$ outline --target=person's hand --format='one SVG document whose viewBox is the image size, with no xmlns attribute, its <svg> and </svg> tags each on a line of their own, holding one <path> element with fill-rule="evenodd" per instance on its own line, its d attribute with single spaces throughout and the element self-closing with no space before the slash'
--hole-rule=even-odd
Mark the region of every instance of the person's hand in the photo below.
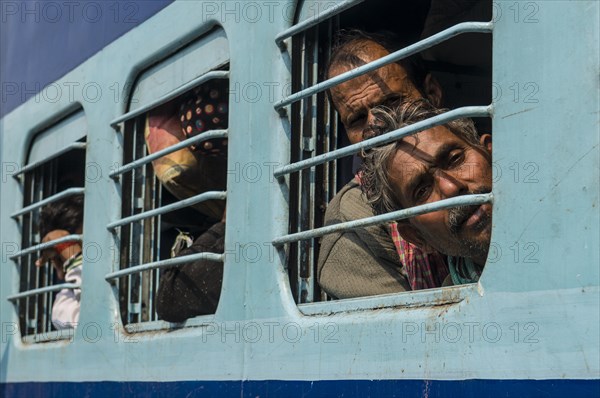
<svg viewBox="0 0 600 398">
<path fill-rule="evenodd" d="M 57 275 L 59 279 L 64 279 L 63 263 L 66 259 L 61 256 L 54 247 L 46 249 L 42 251 L 42 256 L 34 263 L 38 267 L 43 267 L 49 260 L 56 271 Z M 53 230 L 46 234 L 42 239 L 42 243 L 45 243 L 51 241 L 70 235 L 68 231 L 64 230 L 56 229 L 58 230 Z"/>
</svg>

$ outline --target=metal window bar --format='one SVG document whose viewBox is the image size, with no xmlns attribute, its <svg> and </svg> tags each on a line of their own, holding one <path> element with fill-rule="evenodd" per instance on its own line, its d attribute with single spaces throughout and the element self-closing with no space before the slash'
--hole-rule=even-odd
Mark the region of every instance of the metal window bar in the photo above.
<svg viewBox="0 0 600 398">
<path fill-rule="evenodd" d="M 274 172 L 276 178 L 327 162 L 358 153 L 358 152 L 389 143 L 424 130 L 441 125 L 456 119 L 472 117 L 490 117 L 492 114 L 492 108 L 490 104 L 489 106 L 471 106 L 458 108 L 433 117 L 387 133 L 325 154 L 277 168 Z"/>
<path fill-rule="evenodd" d="M 147 277 L 147 275 L 131 274 L 128 279 L 129 280 L 128 299 L 128 321 L 133 323 L 142 321 L 142 302 L 140 298 L 140 289 L 141 279 Z M 144 241 L 151 239 L 155 241 L 156 237 L 147 237 L 143 235 L 143 229 L 141 223 L 133 223 L 131 230 L 131 240 L 132 244 L 130 248 L 128 265 L 134 265 L 143 264 L 144 245 Z M 131 213 L 135 215 L 143 212 L 145 206 L 143 194 L 144 168 L 135 168 L 132 172 L 132 181 Z M 133 159 L 143 157 L 145 153 L 144 130 L 142 126 L 143 118 L 136 119 L 136 131 L 133 137 Z"/>
<path fill-rule="evenodd" d="M 218 262 L 223 262 L 225 257 L 224 254 L 206 252 L 177 257 L 131 267 L 105 275 L 105 279 L 109 282 L 121 278 L 140 272 L 158 269 L 162 269 L 174 266 L 182 265 L 190 261 L 203 260 Z"/>
<path fill-rule="evenodd" d="M 24 202 L 24 207 L 10 216 L 20 225 L 21 233 L 21 245 L 24 249 L 9 258 L 16 263 L 19 274 L 19 293 L 7 297 L 14 303 L 19 318 L 23 339 L 48 334 L 53 330 L 51 314 L 55 292 L 71 285 L 67 284 L 53 284 L 56 280 L 54 267 L 47 264 L 42 267 L 35 266 L 35 262 L 39 256 L 38 252 L 62 242 L 81 240 L 81 235 L 72 235 L 41 244 L 34 244 L 40 241 L 37 224 L 39 210 L 45 206 L 67 197 L 84 193 L 84 188 L 70 188 L 57 193 L 58 187 L 59 165 L 68 158 L 68 153 L 86 148 L 86 142 L 75 142 L 52 154 L 42 161 L 37 161 L 25 166 L 12 175 L 21 180 Z"/>
<path fill-rule="evenodd" d="M 169 154 L 194 144 L 199 143 L 216 138 L 226 138 L 228 134 L 228 130 L 211 130 L 190 138 L 164 149 L 143 157 L 125 165 L 120 167 L 109 174 L 109 177 L 114 178 L 122 174 L 144 165 Z"/>
<path fill-rule="evenodd" d="M 275 246 L 281 246 L 287 243 L 321 237 L 327 234 L 338 232 L 343 232 L 358 228 L 387 223 L 412 217 L 453 207 L 471 205 L 479 205 L 485 203 L 493 203 L 493 193 L 481 194 L 464 195 L 457 197 L 442 200 L 392 212 L 387 213 L 380 215 L 336 224 L 315 229 L 287 235 L 275 239 L 271 242 Z"/>
<path fill-rule="evenodd" d="M 305 254 L 311 250 L 318 254 L 318 245 L 314 251 L 315 238 L 335 231 L 352 229 L 413 216 L 422 211 L 429 212 L 426 207 L 418 207 L 363 220 L 358 220 L 328 227 L 314 229 L 314 225 L 322 225 L 323 220 L 317 220 L 315 210 L 319 205 L 314 196 L 315 184 L 306 185 L 307 176 L 319 175 L 322 168 L 330 166 L 330 162 L 372 147 L 397 140 L 405 136 L 463 117 L 489 117 L 492 112 L 491 106 L 464 107 L 364 142 L 343 148 L 307 156 L 304 150 L 307 142 L 317 138 L 307 132 L 316 125 L 307 122 L 312 115 L 314 119 L 313 95 L 322 95 L 324 91 L 334 86 L 430 48 L 452 37 L 465 33 L 491 33 L 494 25 L 490 22 L 465 22 L 451 27 L 430 37 L 375 61 L 330 79 L 325 79 L 320 83 L 313 84 L 308 76 L 313 66 L 318 63 L 312 57 L 312 48 L 318 48 L 318 44 L 313 47 L 307 45 L 314 33 L 306 28 L 314 24 L 297 25 L 277 36 L 276 42 L 283 50 L 286 48 L 283 42 L 287 37 L 301 33 L 292 40 L 292 60 L 301 59 L 301 72 L 294 72 L 294 62 L 292 73 L 292 88 L 294 93 L 273 106 L 278 111 L 291 104 L 292 131 L 291 148 L 300 148 L 300 157 L 292 150 L 289 165 L 275 169 L 274 177 L 278 178 L 289 174 L 290 198 L 290 234 L 273 240 L 275 247 L 289 243 L 289 264 L 288 269 L 291 282 L 297 279 L 298 287 L 291 283 L 294 297 L 298 303 L 311 302 L 315 297 L 303 293 L 307 290 L 307 266 L 312 260 Z M 470 204 L 493 201 L 491 194 L 487 196 L 472 196 L 459 198 L 458 203 Z M 435 204 L 441 208 L 457 206 L 453 201 L 445 201 Z M 322 204 L 324 209 L 335 192 L 335 187 L 329 196 L 326 189 L 327 202 Z M 316 270 L 316 256 L 308 268 Z M 295 131 L 299 131 L 300 142 L 294 140 Z M 296 123 L 294 121 L 297 114 L 301 115 Z M 337 116 L 334 111 L 333 120 L 337 121 Z M 306 114 L 307 108 L 313 112 Z M 294 81 L 303 82 L 295 85 Z M 314 41 L 319 42 L 318 35 Z M 308 207 L 305 201 L 309 198 Z M 330 28 L 333 21 L 329 21 Z"/>
<path fill-rule="evenodd" d="M 154 189 L 153 202 L 154 208 L 159 207 L 162 202 L 162 189 Z M 154 273 L 154 277 L 152 280 L 152 291 L 157 291 L 160 283 L 161 269 L 157 269 Z M 154 236 L 158 236 L 160 233 L 160 226 L 162 222 L 162 215 L 158 215 L 156 224 L 154 222 Z M 156 314 L 156 303 L 155 296 L 151 294 L 151 302 L 149 308 L 151 314 Z M 157 248 L 154 256 L 159 258 L 161 250 L 161 242 L 160 239 L 157 243 Z M 156 320 L 159 317 L 155 317 Z"/>
<path fill-rule="evenodd" d="M 141 299 L 143 303 L 147 303 L 147 305 L 142 307 L 142 319 L 150 319 L 155 312 L 153 309 L 154 299 L 154 291 L 153 282 L 159 271 L 151 273 L 150 277 L 142 279 L 141 291 L 142 295 Z M 155 186 L 157 182 L 150 165 L 146 163 L 145 167 L 144 197 L 148 199 L 145 202 L 145 209 L 157 207 L 154 194 L 157 190 Z M 153 242 L 150 240 L 144 240 L 144 255 L 143 262 L 147 263 L 160 254 L 160 240 Z M 143 222 L 143 236 L 159 236 L 160 230 L 156 228 L 159 224 L 158 218 L 146 218 Z"/>
<path fill-rule="evenodd" d="M 314 209 L 312 205 L 315 195 L 316 172 L 312 169 L 305 169 L 300 172 L 300 183 L 298 192 L 300 209 L 298 222 L 300 230 L 314 228 Z M 299 242 L 298 281 L 299 285 L 298 298 L 299 302 L 313 302 L 313 279 L 311 273 L 314 254 L 314 241 L 303 241 Z M 300 155 L 303 160 L 314 155 L 316 139 L 316 124 L 315 99 L 312 95 L 301 102 L 300 122 L 302 130 L 301 136 Z M 302 86 L 306 87 L 317 83 L 318 79 L 317 71 L 318 53 L 318 30 L 312 29 L 304 33 L 303 49 L 302 53 L 303 57 Z"/>
<path fill-rule="evenodd" d="M 309 159 L 337 148 L 337 113 L 329 104 L 323 92 L 292 104 L 291 121 L 291 162 Z M 327 163 L 312 169 L 307 169 L 299 173 L 290 175 L 290 209 L 299 209 L 289 213 L 290 231 L 300 231 L 322 225 L 327 204 L 336 193 L 337 163 Z M 323 78 L 325 71 L 323 67 L 327 62 L 330 51 L 332 35 L 339 23 L 338 18 L 333 18 L 293 37 L 291 49 L 292 55 L 292 88 L 294 92 L 313 85 Z M 288 271 L 293 297 L 299 303 L 319 301 L 326 298 L 316 280 L 315 270 L 319 252 L 319 246 L 316 242 L 304 241 L 289 246 Z"/>
<path fill-rule="evenodd" d="M 33 266 L 34 257 L 30 255 L 13 260 L 17 265 L 20 272 L 19 277 L 20 281 L 19 286 L 19 291 L 25 291 L 30 289 L 32 285 L 30 281 L 30 274 L 34 271 Z M 33 307 L 33 302 L 27 299 L 22 302 L 17 304 L 17 310 L 22 331 L 24 335 L 31 334 L 29 327 L 32 318 L 31 311 Z M 27 247 L 32 244 L 34 227 L 34 214 L 28 214 L 24 215 L 21 221 L 22 225 L 22 232 L 21 247 Z M 34 193 L 35 174 L 31 172 L 26 174 L 23 182 L 24 198 L 25 203 L 30 203 L 35 200 Z"/>
<path fill-rule="evenodd" d="M 82 241 L 82 235 L 78 234 L 72 234 L 67 236 L 44 243 L 43 243 L 29 247 L 18 252 L 10 257 L 8 257 L 12 260 L 52 247 L 60 243 L 78 241 Z"/>
<path fill-rule="evenodd" d="M 35 171 L 35 184 L 32 191 L 32 201 L 38 201 L 45 196 L 44 193 L 48 190 L 46 182 L 46 175 L 51 173 L 51 169 L 53 169 L 53 163 L 51 162 L 47 168 L 41 168 Z M 38 296 L 30 299 L 27 299 L 29 306 L 27 325 L 33 334 L 38 334 L 41 328 L 40 321 L 38 317 L 38 309 L 41 304 Z M 34 252 L 31 252 L 31 256 L 28 256 L 28 265 L 27 286 L 26 290 L 30 289 L 33 286 L 37 287 L 39 282 L 38 280 L 39 270 L 34 263 L 35 259 Z M 38 186 L 38 190 L 34 188 Z M 32 232 L 34 226 L 32 225 Z"/>
<path fill-rule="evenodd" d="M 107 229 L 112 230 L 127 224 L 131 224 L 135 222 L 140 221 L 176 210 L 191 206 L 191 205 L 203 202 L 209 200 L 226 200 L 226 191 L 209 191 L 177 202 L 169 205 L 160 207 L 155 209 L 133 215 L 119 220 L 112 223 L 107 226 Z"/>
<path fill-rule="evenodd" d="M 12 177 L 17 178 L 22 174 L 26 173 L 42 165 L 50 160 L 52 160 L 72 150 L 81 149 L 85 150 L 87 145 L 85 142 L 74 142 L 44 160 L 44 162 L 34 162 L 36 163 L 26 165 L 19 170 L 13 173 Z"/>
<path fill-rule="evenodd" d="M 332 120 L 337 121 L 337 114 L 330 106 L 325 93 L 321 92 L 316 95 L 316 115 L 314 122 L 315 155 L 317 156 L 337 149 L 337 129 L 328 130 Z M 315 168 L 316 180 L 313 204 L 314 214 L 312 218 L 311 229 L 323 224 L 327 205 L 336 192 L 335 186 L 337 167 L 337 162 L 326 163 Z M 327 64 L 332 44 L 331 39 L 339 23 L 339 18 L 333 18 L 318 28 L 314 52 L 316 60 L 313 64 L 315 83 L 325 78 L 325 70 L 319 66 Z M 315 270 L 319 255 L 320 246 L 313 241 L 313 255 L 311 260 L 312 264 L 307 267 L 310 280 L 310 293 L 307 302 L 321 301 L 325 296 L 317 282 Z M 321 47 L 318 43 L 325 43 Z M 329 181 L 333 179 L 333 184 Z"/>
<path fill-rule="evenodd" d="M 229 79 L 229 71 L 211 71 L 170 92 L 154 101 L 139 108 L 124 114 L 110 122 L 111 127 L 116 128 L 119 124 L 145 114 L 147 112 L 159 106 L 164 104 L 173 99 L 202 84 L 214 79 Z"/>
<path fill-rule="evenodd" d="M 9 301 L 15 301 L 19 299 L 27 298 L 32 296 L 41 295 L 45 293 L 49 293 L 59 291 L 63 289 L 80 289 L 82 285 L 73 283 L 61 283 L 63 284 L 58 284 L 40 288 L 28 290 L 20 293 L 8 296 L 7 299 Z"/>
<path fill-rule="evenodd" d="M 117 237 L 120 248 L 119 255 L 119 264 L 130 264 L 130 252 L 133 245 L 131 237 L 133 226 L 128 224 L 122 227 L 119 235 L 112 234 Z M 132 213 L 133 181 L 133 173 L 126 173 L 120 179 L 122 195 L 122 214 L 127 215 Z M 133 143 L 135 140 L 136 130 L 136 126 L 141 123 L 134 120 L 126 122 L 124 126 L 123 155 L 124 162 L 129 161 L 135 157 L 133 151 Z M 130 299 L 129 295 L 130 277 L 119 281 L 118 285 L 120 313 L 124 324 L 129 323 L 129 304 Z"/>
<path fill-rule="evenodd" d="M 53 297 L 52 293 L 37 295 L 36 316 L 34 318 L 38 320 L 36 334 L 43 331 L 51 330 L 51 315 L 52 307 L 47 304 L 52 301 Z M 54 162 L 50 162 L 51 167 L 47 169 L 41 168 L 45 174 L 42 180 L 44 189 L 43 196 L 46 197 L 57 191 L 57 179 L 51 177 L 58 174 L 58 165 Z M 49 286 L 53 284 L 53 280 L 49 278 L 51 270 L 53 275 L 55 273 L 54 268 L 47 265 L 43 268 L 35 267 L 37 279 L 36 286 Z M 43 236 L 39 236 L 40 240 Z"/>
<path fill-rule="evenodd" d="M 339 3 L 321 13 L 318 10 L 315 15 L 287 29 L 276 36 L 275 42 L 282 50 L 286 50 L 285 40 L 293 36 L 317 25 L 325 20 L 334 16 L 364 1 L 365 0 L 347 0 Z"/>
<path fill-rule="evenodd" d="M 291 131 L 290 144 L 291 150 L 290 157 L 290 161 L 297 161 L 301 159 L 300 140 L 301 133 L 299 133 L 301 124 L 300 117 L 301 102 L 297 102 L 291 105 Z M 288 273 L 292 295 L 296 301 L 298 301 L 299 291 L 299 245 L 290 245 L 288 254 L 289 258 Z M 289 209 L 298 209 L 299 197 L 299 174 L 291 174 L 289 181 L 290 192 L 289 199 Z M 302 89 L 301 82 L 302 70 L 293 63 L 292 66 L 292 90 L 295 91 Z M 292 60 L 296 60 L 302 57 L 301 43 L 302 38 L 298 36 L 292 37 Z M 291 210 L 289 213 L 289 230 L 294 231 L 299 230 L 298 223 L 299 218 Z"/>
<path fill-rule="evenodd" d="M 287 106 L 295 102 L 326 90 L 332 87 L 380 68 L 381 67 L 408 57 L 415 54 L 432 47 L 457 35 L 467 33 L 491 33 L 493 28 L 493 22 L 465 22 L 453 26 L 418 42 L 379 59 L 324 81 L 313 86 L 295 93 L 283 99 L 273 106 L 278 111 Z"/>
<path fill-rule="evenodd" d="M 123 196 L 122 218 L 107 225 L 107 229 L 114 233 L 120 228 L 121 264 L 128 264 L 126 277 L 119 280 L 118 285 L 122 319 L 127 324 L 153 321 L 157 320 L 154 297 L 158 287 L 161 267 L 137 268 L 160 262 L 161 250 L 161 216 L 169 212 L 209 200 L 226 200 L 226 192 L 214 191 L 206 192 L 162 207 L 162 186 L 155 177 L 151 162 L 164 156 L 194 144 L 215 138 L 227 137 L 227 130 L 212 130 L 188 139 L 152 154 L 147 154 L 144 136 L 146 113 L 154 107 L 164 103 L 211 79 L 229 77 L 228 71 L 216 71 L 208 73 L 172 92 L 149 105 L 124 115 L 112 124 L 125 122 L 124 160 L 126 164 L 110 174 L 112 178 L 121 177 Z"/>
<path fill-rule="evenodd" d="M 67 197 L 74 196 L 80 194 L 84 194 L 84 188 L 70 188 L 51 196 L 45 199 L 37 201 L 30 205 L 25 207 L 19 211 L 16 212 L 11 215 L 12 218 L 17 218 L 25 213 L 29 213 L 33 211 L 49 204 L 60 200 Z"/>
<path fill-rule="evenodd" d="M 317 99 L 318 131 L 321 131 L 323 135 L 317 139 L 317 142 L 323 142 L 323 144 L 318 146 L 319 150 L 316 154 L 318 156 L 338 149 L 338 129 L 337 122 L 338 118 L 336 109 L 331 106 L 324 92 L 317 94 Z M 315 226 L 323 225 L 327 206 L 337 192 L 337 184 L 338 162 L 329 162 L 322 165 L 323 175 L 323 180 L 320 186 L 321 191 L 315 202 L 317 210 L 315 220 Z M 322 30 L 322 35 L 330 40 L 319 40 L 323 45 L 323 64 L 325 65 L 329 62 L 329 58 L 333 45 L 331 40 L 334 36 L 334 32 L 338 30 L 339 22 L 339 17 L 330 20 L 326 27 Z M 317 249 L 315 253 L 314 263 L 311 269 L 313 273 L 315 296 L 313 301 L 323 301 L 327 300 L 327 294 L 322 290 L 316 280 L 316 265 L 318 260 L 320 245 L 316 245 Z M 317 168 L 317 175 L 319 175 L 319 168 Z M 325 69 L 321 72 L 325 75 Z"/>
</svg>

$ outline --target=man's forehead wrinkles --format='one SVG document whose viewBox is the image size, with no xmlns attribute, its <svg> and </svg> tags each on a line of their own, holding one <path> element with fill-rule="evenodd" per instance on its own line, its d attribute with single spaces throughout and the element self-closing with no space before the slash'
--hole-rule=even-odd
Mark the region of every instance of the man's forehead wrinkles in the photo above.
<svg viewBox="0 0 600 398">
<path fill-rule="evenodd" d="M 351 95 L 347 97 L 345 102 L 344 107 L 348 113 L 347 117 L 351 116 L 359 111 L 364 108 L 363 101 L 364 97 L 367 95 L 365 90 L 355 90 Z"/>
<path fill-rule="evenodd" d="M 345 106 L 348 110 L 354 111 L 361 110 L 372 106 L 379 101 L 382 94 L 379 88 L 372 83 L 370 84 L 361 86 L 360 89 L 352 90 L 352 94 L 347 98 Z"/>
<path fill-rule="evenodd" d="M 403 138 L 399 144 L 398 148 L 402 147 L 405 152 L 410 155 L 429 162 L 437 163 L 443 156 L 454 148 L 465 143 L 461 139 L 457 137 L 443 126 L 437 126 L 426 130 L 422 131 L 408 137 Z M 413 141 L 408 143 L 407 139 Z"/>
<path fill-rule="evenodd" d="M 393 92 L 387 83 L 386 84 L 381 74 L 377 73 L 372 78 L 373 83 L 380 89 L 383 95 L 387 95 Z"/>
</svg>

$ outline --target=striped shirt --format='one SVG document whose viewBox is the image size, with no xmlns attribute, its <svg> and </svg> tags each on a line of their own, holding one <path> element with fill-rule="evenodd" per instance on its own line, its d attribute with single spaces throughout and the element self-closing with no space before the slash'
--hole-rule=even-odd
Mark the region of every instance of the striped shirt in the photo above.
<svg viewBox="0 0 600 398">
<path fill-rule="evenodd" d="M 402 238 L 398 231 L 397 222 L 391 222 L 390 227 L 392 238 L 401 262 L 405 267 L 412 290 L 417 290 L 441 287 L 444 280 L 449 273 L 448 266 L 444 260 L 445 256 L 437 252 L 426 254 L 420 248 Z"/>
<path fill-rule="evenodd" d="M 404 239 L 400 234 L 397 227 L 397 222 L 391 222 L 389 226 L 392 239 L 400 260 L 406 271 L 408 278 L 409 284 L 412 290 L 418 290 L 441 287 L 444 280 L 449 275 L 449 270 L 445 260 L 445 256 L 438 252 L 426 254 L 418 247 Z M 359 171 L 354 178 L 361 184 L 361 173 Z"/>
</svg>

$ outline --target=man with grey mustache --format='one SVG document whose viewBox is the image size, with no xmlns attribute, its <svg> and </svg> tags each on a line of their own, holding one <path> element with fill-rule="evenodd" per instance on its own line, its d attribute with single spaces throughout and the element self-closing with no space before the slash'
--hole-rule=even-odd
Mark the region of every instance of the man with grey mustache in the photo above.
<svg viewBox="0 0 600 398">
<path fill-rule="evenodd" d="M 376 214 L 380 214 L 463 195 L 489 193 L 492 187 L 491 158 L 492 143 L 490 134 L 478 135 L 470 119 L 459 119 L 425 130 L 413 135 L 367 151 L 363 168 L 363 188 Z M 492 207 L 489 202 L 481 205 L 465 206 L 431 212 L 398 221 L 398 230 L 403 237 L 427 252 L 436 250 L 448 256 L 451 284 L 473 283 L 478 280 L 486 260 L 490 244 L 492 220 Z M 379 107 L 372 112 L 376 122 L 363 134 L 366 139 L 439 115 L 446 110 L 436 109 L 425 101 L 416 101 L 389 108 Z"/>
</svg>

